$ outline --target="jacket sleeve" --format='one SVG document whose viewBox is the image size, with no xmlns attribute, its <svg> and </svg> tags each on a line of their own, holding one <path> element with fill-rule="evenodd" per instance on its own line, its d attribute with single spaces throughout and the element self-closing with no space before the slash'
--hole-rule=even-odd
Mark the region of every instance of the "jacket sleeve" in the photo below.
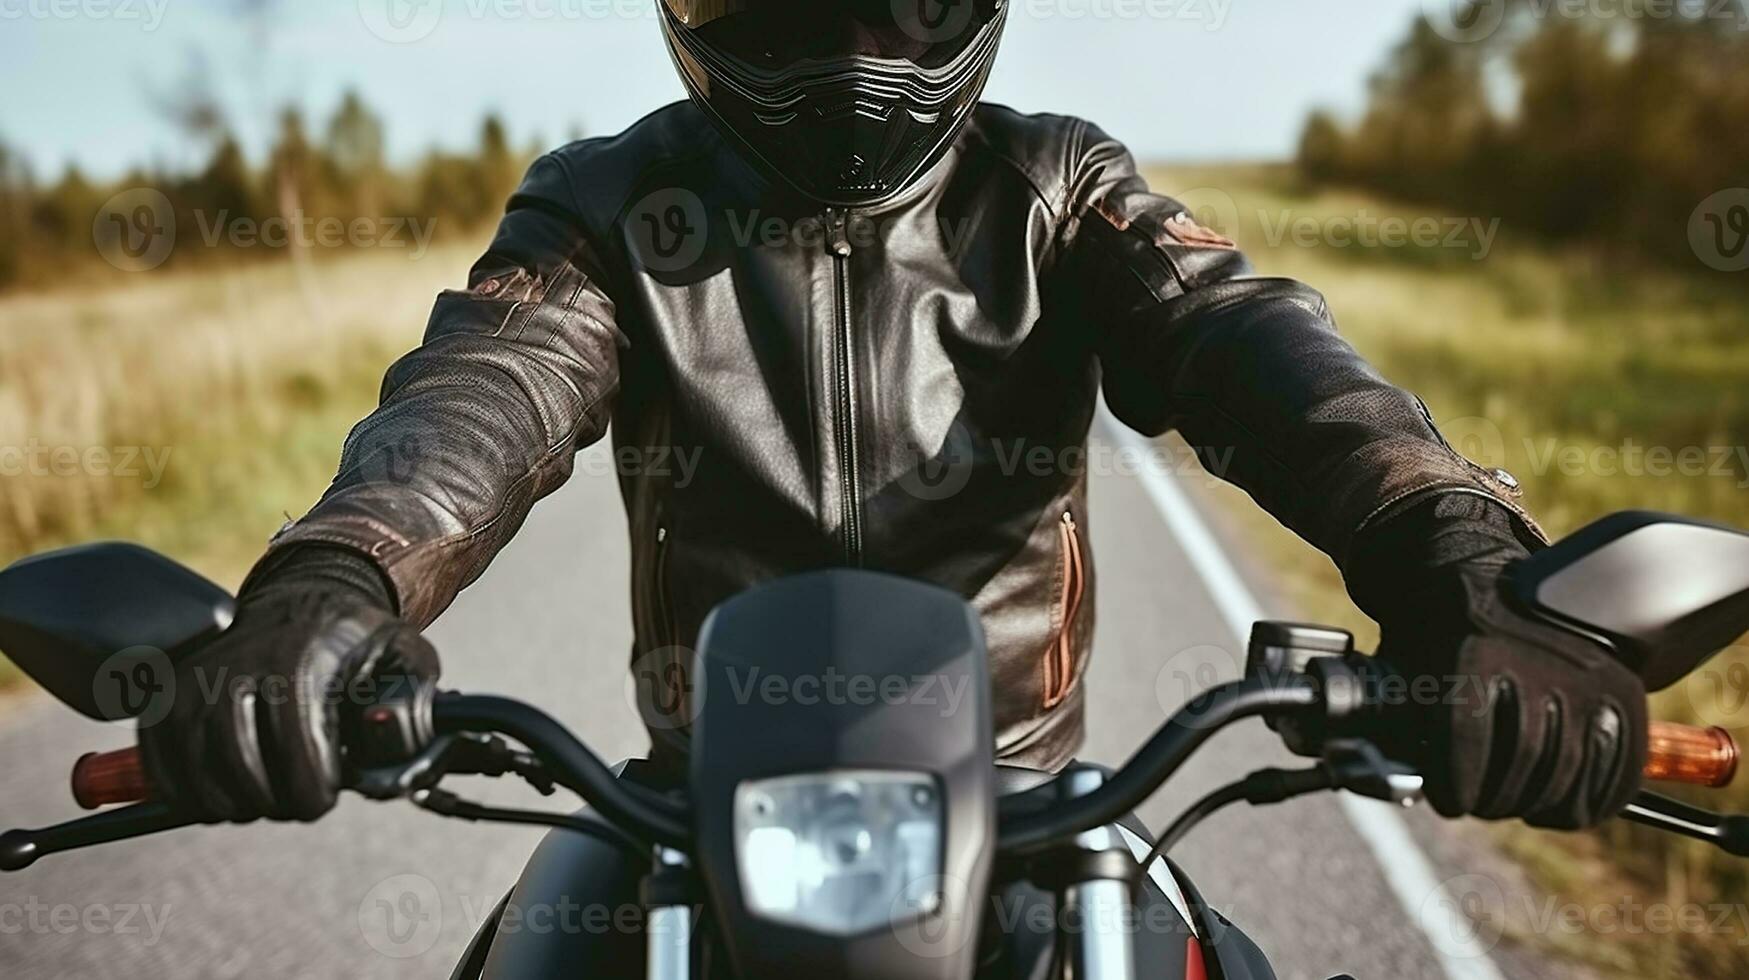
<svg viewBox="0 0 1749 980">
<path fill-rule="evenodd" d="M 1322 295 L 1295 280 L 1259 277 L 1230 240 L 1201 226 L 1181 203 L 1150 191 L 1126 148 L 1090 125 L 1074 153 L 1061 252 L 1062 269 L 1091 310 L 1107 402 L 1118 419 L 1149 437 L 1177 429 L 1212 473 L 1241 487 L 1280 521 L 1344 566 L 1352 544 L 1370 522 L 1420 496 L 1445 491 L 1477 494 L 1499 500 L 1517 514 L 1531 534 L 1539 534 L 1500 479 L 1456 453 L 1438 433 L 1422 401 L 1385 381 L 1338 333 Z"/>
<path fill-rule="evenodd" d="M 560 159 L 548 155 L 535 163 L 513 198 L 488 251 L 470 271 L 468 289 L 444 291 L 437 299 L 422 344 L 391 366 L 382 385 L 380 405 L 348 435 L 334 482 L 309 513 L 280 532 L 258 569 L 270 567 L 269 558 L 301 544 L 338 547 L 368 556 L 394 589 L 400 616 L 422 628 L 430 623 L 477 577 L 521 525 L 535 501 L 561 486 L 570 477 L 574 453 L 603 436 L 610 418 L 625 339 L 615 323 L 615 306 L 603 289 L 601 266 L 578 221 L 570 177 Z"/>
</svg>

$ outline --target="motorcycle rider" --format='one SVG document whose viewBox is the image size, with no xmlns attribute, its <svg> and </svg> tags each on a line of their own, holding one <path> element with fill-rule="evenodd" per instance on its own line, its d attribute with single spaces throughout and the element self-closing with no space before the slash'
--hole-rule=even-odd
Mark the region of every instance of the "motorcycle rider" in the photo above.
<svg viewBox="0 0 1749 980">
<path fill-rule="evenodd" d="M 258 697 L 269 677 L 320 689 L 388 671 L 436 677 L 437 657 L 418 635 L 492 561 L 537 501 L 567 480 L 574 455 L 612 430 L 618 451 L 687 453 L 695 467 L 627 467 L 620 480 L 632 538 L 633 610 L 640 677 L 674 680 L 709 608 L 753 583 L 812 568 L 849 564 L 929 580 L 961 593 L 979 610 L 989 640 L 998 754 L 1007 762 L 1060 767 L 1079 743 L 1093 604 L 1085 472 L 1013 466 L 1017 450 L 1083 450 L 1100 389 L 1117 419 L 1150 437 L 1177 429 L 1209 466 L 1338 563 L 1356 603 L 1383 625 L 1383 656 L 1411 677 L 1478 679 L 1486 697 L 1437 697 L 1397 715 L 1391 748 L 1423 766 L 1439 811 L 1578 828 L 1612 817 L 1638 788 L 1647 724 L 1641 683 L 1594 644 L 1519 616 L 1499 598 L 1502 570 L 1544 542 L 1506 475 L 1476 467 L 1446 444 L 1420 400 L 1386 382 L 1340 338 L 1322 296 L 1299 282 L 1259 276 L 1229 241 L 1147 186 L 1123 145 L 1082 119 L 1025 115 L 979 101 L 1009 12 L 1004 0 L 653 0 L 690 100 L 661 109 L 616 137 L 575 142 L 535 161 L 466 287 L 439 295 L 422 345 L 389 368 L 379 408 L 350 433 L 335 482 L 307 515 L 282 530 L 245 582 L 232 630 L 179 669 L 227 678 L 217 698 L 183 698 L 142 739 L 158 792 L 218 820 L 316 819 L 334 804 L 341 776 L 333 699 Z M 660 758 L 685 753 L 684 679 L 645 712 Z"/>
</svg>

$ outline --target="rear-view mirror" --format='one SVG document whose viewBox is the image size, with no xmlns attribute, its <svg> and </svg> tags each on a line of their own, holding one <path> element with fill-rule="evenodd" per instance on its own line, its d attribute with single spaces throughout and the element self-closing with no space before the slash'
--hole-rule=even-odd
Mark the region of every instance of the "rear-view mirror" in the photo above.
<svg viewBox="0 0 1749 980">
<path fill-rule="evenodd" d="M 1514 567 L 1511 590 L 1518 601 L 1533 613 L 1606 642 L 1652 691 L 1670 686 L 1749 630 L 1749 534 L 1726 526 L 1650 512 L 1629 511 L 1611 515 L 1584 528 Z"/>
<path fill-rule="evenodd" d="M 234 612 L 234 600 L 224 589 L 171 560 L 145 548 L 125 543 L 100 543 L 51 552 L 18 561 L 0 573 L 0 651 L 55 697 L 89 717 L 104 721 L 138 716 L 167 679 L 161 676 L 175 660 L 227 628 Z"/>
</svg>

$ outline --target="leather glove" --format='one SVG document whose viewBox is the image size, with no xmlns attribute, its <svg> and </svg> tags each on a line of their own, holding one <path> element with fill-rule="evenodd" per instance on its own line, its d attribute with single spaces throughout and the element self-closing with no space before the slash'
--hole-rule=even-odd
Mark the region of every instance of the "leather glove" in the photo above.
<svg viewBox="0 0 1749 980">
<path fill-rule="evenodd" d="M 1536 826 L 1558 829 L 1588 828 L 1616 815 L 1640 789 L 1648 732 L 1646 696 L 1639 678 L 1596 642 L 1521 614 L 1509 604 L 1502 586 L 1506 570 L 1528 552 L 1512 514 L 1503 505 L 1472 494 L 1445 494 L 1407 509 L 1364 537 L 1350 565 L 1365 570 L 1351 578 L 1351 592 L 1382 624 L 1380 658 L 1406 682 L 1394 686 L 1379 739 L 1384 750 L 1422 769 L 1429 801 L 1445 817 L 1521 818 Z"/>
<path fill-rule="evenodd" d="M 416 630 L 396 619 L 390 590 L 376 566 L 357 554 L 335 548 L 304 546 L 269 556 L 250 576 L 241 593 L 233 624 L 215 641 L 178 665 L 174 700 L 165 719 L 140 731 L 140 743 L 155 797 L 214 821 L 315 820 L 334 806 L 342 781 L 342 726 L 348 709 L 367 704 L 390 683 L 433 682 L 439 674 L 438 655 Z"/>
</svg>

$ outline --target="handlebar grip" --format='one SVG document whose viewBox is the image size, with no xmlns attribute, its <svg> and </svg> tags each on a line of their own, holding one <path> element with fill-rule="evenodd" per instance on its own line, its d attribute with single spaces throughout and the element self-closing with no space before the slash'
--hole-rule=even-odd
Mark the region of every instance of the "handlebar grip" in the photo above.
<svg viewBox="0 0 1749 980">
<path fill-rule="evenodd" d="M 147 799 L 151 794 L 140 751 L 136 746 L 108 752 L 84 754 L 74 765 L 71 776 L 72 793 L 77 804 L 84 809 L 93 810 L 106 805 L 137 802 Z"/>
<path fill-rule="evenodd" d="M 1736 740 L 1730 732 L 1720 727 L 1701 727 L 1654 721 L 1650 726 L 1647 761 L 1643 774 L 1647 780 L 1674 782 L 1717 788 L 1730 784 L 1737 773 L 1740 754 Z"/>
</svg>

